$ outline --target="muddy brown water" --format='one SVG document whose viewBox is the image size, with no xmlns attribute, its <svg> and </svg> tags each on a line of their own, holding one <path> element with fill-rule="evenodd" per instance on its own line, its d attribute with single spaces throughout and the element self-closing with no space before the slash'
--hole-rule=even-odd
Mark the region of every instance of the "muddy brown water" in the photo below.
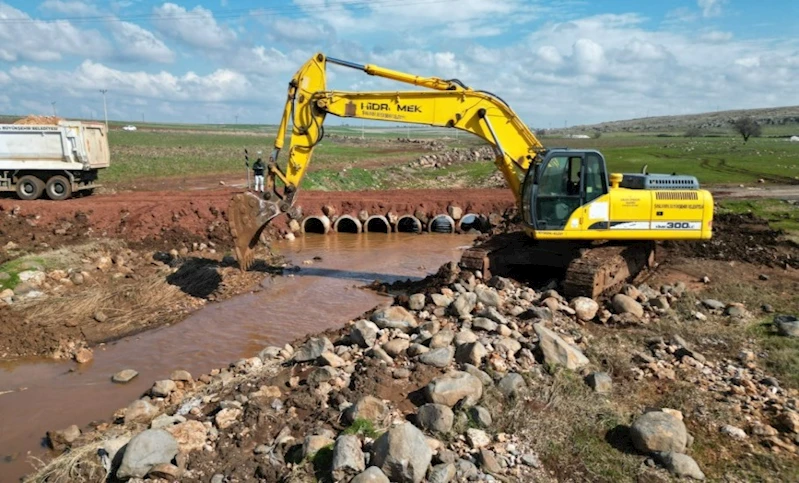
<svg viewBox="0 0 799 483">
<path fill-rule="evenodd" d="M 32 471 L 30 458 L 49 456 L 43 445 L 46 432 L 76 424 L 84 429 L 92 420 L 108 420 L 116 409 L 123 407 L 147 391 L 155 380 L 168 378 L 173 369 L 184 369 L 196 376 L 244 357 L 251 357 L 266 345 L 281 345 L 303 335 L 341 325 L 377 305 L 391 302 L 390 298 L 359 287 L 374 280 L 389 282 L 421 278 L 436 271 L 441 264 L 458 259 L 462 249 L 471 243 L 473 236 L 438 234 L 363 234 L 309 235 L 290 242 L 280 242 L 272 247 L 300 269 L 285 276 L 265 279 L 259 290 L 202 308 L 178 324 L 157 329 L 96 348 L 93 362 L 82 367 L 74 363 L 29 359 L 0 365 L 0 481 L 18 481 L 21 476 Z M 111 374 L 126 368 L 136 369 L 140 374 L 128 384 L 121 385 L 110 382 Z M 322 257 L 308 266 L 302 262 Z"/>
</svg>

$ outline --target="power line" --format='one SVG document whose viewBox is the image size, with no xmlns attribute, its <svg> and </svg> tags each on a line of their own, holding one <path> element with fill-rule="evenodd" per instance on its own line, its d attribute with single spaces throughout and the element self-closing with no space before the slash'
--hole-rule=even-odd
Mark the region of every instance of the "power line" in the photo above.
<svg viewBox="0 0 799 483">
<path fill-rule="evenodd" d="M 365 10 L 371 7 L 384 7 L 418 5 L 427 5 L 447 3 L 455 3 L 459 0 L 355 0 L 353 1 L 345 1 L 331 2 L 321 5 L 310 5 L 299 7 L 286 7 L 250 9 L 236 9 L 214 10 L 206 9 L 202 12 L 193 13 L 188 11 L 184 14 L 168 15 L 164 16 L 154 13 L 142 13 L 118 16 L 112 15 L 104 15 L 73 17 L 41 18 L 6 18 L 0 19 L 0 24 L 31 24 L 41 22 L 61 22 L 86 23 L 135 21 L 140 20 L 203 20 L 209 18 L 209 14 L 214 19 L 233 19 L 247 17 L 294 16 L 335 10 L 339 7 L 352 10 Z"/>
</svg>

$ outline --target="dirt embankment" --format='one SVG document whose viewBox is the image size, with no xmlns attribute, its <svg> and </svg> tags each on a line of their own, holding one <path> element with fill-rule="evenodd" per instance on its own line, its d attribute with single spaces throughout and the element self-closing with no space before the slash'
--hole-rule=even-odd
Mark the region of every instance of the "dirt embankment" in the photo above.
<svg viewBox="0 0 799 483">
<path fill-rule="evenodd" d="M 98 427 L 51 432 L 53 446 L 72 450 L 43 468 L 31 482 L 72 472 L 73 477 L 103 474 L 186 481 L 341 481 L 360 475 L 381 481 L 502 481 L 666 481 L 685 476 L 736 481 L 787 481 L 799 472 L 796 460 L 799 419 L 796 386 L 769 371 L 769 360 L 747 333 L 760 316 L 758 304 L 724 291 L 741 283 L 760 284 L 759 291 L 777 294 L 799 278 L 794 270 L 736 262 L 687 259 L 678 266 L 712 271 L 713 283 L 704 285 L 695 275 L 686 283 L 667 271 L 658 275 L 658 285 L 626 286 L 614 300 L 599 304 L 588 299 L 566 300 L 553 290 L 535 290 L 507 279 L 482 280 L 449 264 L 416 290 L 398 295 L 391 306 L 370 311 L 341 329 L 307 337 L 284 347 L 267 347 L 258 355 L 196 377 L 176 371 L 171 380 L 157 381 L 147 393 Z M 145 464 L 138 458 L 146 441 L 162 441 Z M 757 278 L 769 272 L 774 279 Z"/>
</svg>

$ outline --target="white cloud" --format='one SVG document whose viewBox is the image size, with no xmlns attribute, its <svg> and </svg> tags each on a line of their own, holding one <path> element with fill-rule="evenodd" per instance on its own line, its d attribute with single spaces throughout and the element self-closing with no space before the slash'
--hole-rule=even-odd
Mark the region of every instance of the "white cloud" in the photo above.
<svg viewBox="0 0 799 483">
<path fill-rule="evenodd" d="M 199 6 L 189 10 L 173 3 L 164 3 L 163 5 L 154 9 L 152 21 L 158 32 L 165 36 L 176 39 L 192 47 L 206 49 L 220 50 L 230 47 L 237 39 L 236 33 L 229 28 L 218 24 L 211 11 Z"/>
<path fill-rule="evenodd" d="M 732 39 L 734 35 L 730 32 L 714 31 L 710 31 L 705 33 L 700 36 L 701 40 L 711 43 L 723 43 L 728 41 Z"/>
<path fill-rule="evenodd" d="M 711 17 L 720 15 L 722 11 L 722 5 L 724 2 L 724 0 L 697 0 L 698 5 L 702 12 L 703 17 Z"/>
<path fill-rule="evenodd" d="M 161 63 L 170 63 L 174 61 L 175 55 L 166 45 L 151 32 L 135 24 L 123 21 L 114 24 L 112 30 L 113 37 L 117 45 L 116 52 L 116 56 L 123 60 L 137 60 Z"/>
<path fill-rule="evenodd" d="M 0 19 L 7 20 L 0 25 L 0 59 L 7 62 L 26 61 L 32 61 L 43 62 L 60 60 L 65 55 L 79 55 L 90 58 L 101 58 L 107 56 L 111 50 L 110 46 L 106 39 L 96 30 L 80 30 L 67 21 L 47 22 L 33 19 L 28 15 L 4 3 L 0 3 Z"/>
</svg>

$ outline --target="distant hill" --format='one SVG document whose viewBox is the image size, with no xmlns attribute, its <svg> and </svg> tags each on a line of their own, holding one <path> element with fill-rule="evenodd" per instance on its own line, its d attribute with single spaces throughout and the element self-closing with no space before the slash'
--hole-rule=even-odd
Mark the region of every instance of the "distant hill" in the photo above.
<svg viewBox="0 0 799 483">
<path fill-rule="evenodd" d="M 557 129 L 547 130 L 549 134 L 578 133 L 584 133 L 588 134 L 598 131 L 604 133 L 619 132 L 642 133 L 652 132 L 675 133 L 684 133 L 691 129 L 698 130 L 704 133 L 729 132 L 731 121 L 746 116 L 751 116 L 764 127 L 764 135 L 771 131 L 775 134 L 781 134 L 791 131 L 793 127 L 799 134 L 799 106 L 786 107 L 720 111 L 698 114 L 650 117 L 600 123 L 596 124 L 575 126 L 565 129 Z"/>
</svg>

